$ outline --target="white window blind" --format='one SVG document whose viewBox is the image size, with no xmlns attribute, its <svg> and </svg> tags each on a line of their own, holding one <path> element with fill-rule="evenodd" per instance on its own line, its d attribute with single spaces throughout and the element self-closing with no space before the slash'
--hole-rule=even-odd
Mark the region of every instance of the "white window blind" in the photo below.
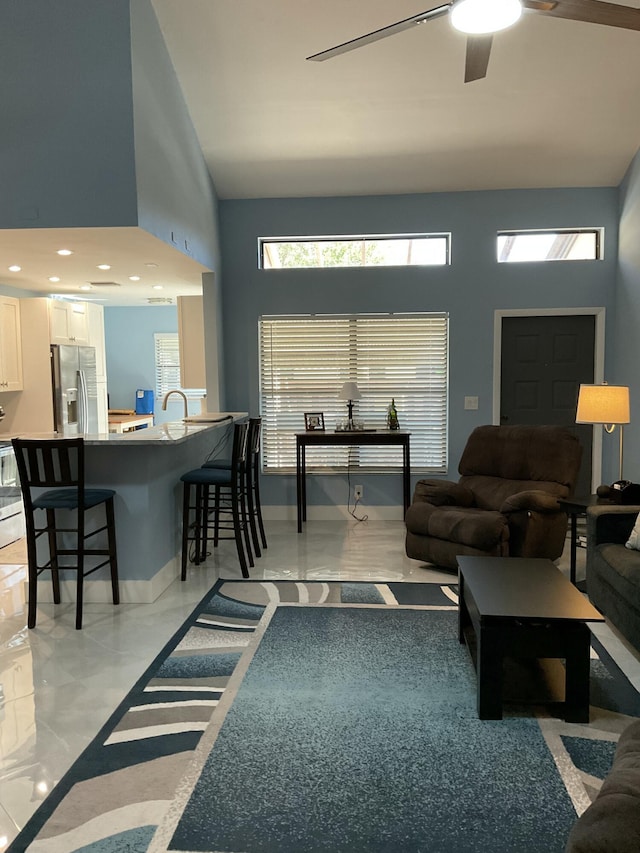
<svg viewBox="0 0 640 853">
<path fill-rule="evenodd" d="M 162 399 L 169 390 L 177 389 L 183 390 L 189 399 L 201 398 L 206 391 L 203 389 L 182 389 L 180 383 L 180 363 L 179 342 L 178 333 L 154 333 L 155 363 L 155 393 L 157 399 Z"/>
<path fill-rule="evenodd" d="M 385 429 L 387 409 L 393 397 L 398 413 L 400 428 L 411 432 L 411 469 L 437 473 L 445 473 L 447 464 L 448 314 L 414 314 L 409 315 L 383 315 L 263 317 L 259 322 L 261 415 L 263 419 L 263 465 L 266 472 L 289 472 L 296 469 L 295 433 L 304 430 L 304 412 L 323 412 L 326 430 L 334 430 L 337 422 L 347 418 L 347 404 L 337 396 L 345 381 L 356 381 L 362 398 L 354 403 L 354 418 L 369 428 Z M 402 467 L 401 447 L 307 448 L 307 469 L 319 471 L 356 467 L 365 472 L 378 472 Z"/>
</svg>

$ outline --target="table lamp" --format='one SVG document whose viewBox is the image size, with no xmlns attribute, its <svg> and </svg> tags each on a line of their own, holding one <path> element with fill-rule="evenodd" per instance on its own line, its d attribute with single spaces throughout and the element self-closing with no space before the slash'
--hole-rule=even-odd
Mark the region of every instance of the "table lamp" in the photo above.
<svg viewBox="0 0 640 853">
<path fill-rule="evenodd" d="M 355 382 L 347 381 L 343 385 L 339 395 L 339 399 L 346 400 L 348 409 L 348 415 L 347 430 L 354 430 L 353 411 L 353 401 L 361 398 L 361 394 Z"/>
<path fill-rule="evenodd" d="M 580 384 L 576 415 L 576 423 L 603 424 L 607 433 L 613 433 L 617 424 L 620 428 L 619 453 L 619 479 L 622 480 L 623 466 L 623 425 L 630 422 L 629 386 L 610 385 L 604 383 L 600 385 Z"/>
</svg>

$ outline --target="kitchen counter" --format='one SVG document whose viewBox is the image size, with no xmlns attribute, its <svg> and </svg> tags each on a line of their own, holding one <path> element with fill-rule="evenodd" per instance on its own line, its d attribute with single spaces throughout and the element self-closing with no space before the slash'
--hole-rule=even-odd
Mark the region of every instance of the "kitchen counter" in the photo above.
<svg viewBox="0 0 640 853">
<path fill-rule="evenodd" d="M 205 420 L 200 416 L 194 416 L 193 420 L 168 422 L 163 424 L 123 433 L 111 433 L 89 434 L 84 435 L 85 446 L 102 446 L 106 444 L 116 446 L 166 445 L 184 443 L 194 436 L 246 418 L 247 412 L 229 412 L 227 413 L 208 413 L 207 417 L 213 420 Z M 17 437 L 28 439 L 58 439 L 64 437 L 55 432 L 37 433 L 25 433 L 0 433 L 0 445 L 10 443 L 12 438 Z"/>
<path fill-rule="evenodd" d="M 209 414 L 222 419 L 216 422 L 203 421 L 200 417 L 194 422 L 176 421 L 127 433 L 109 433 L 85 436 L 85 476 L 88 486 L 114 489 L 115 493 L 116 529 L 121 598 L 122 602 L 152 602 L 180 575 L 182 497 L 183 491 L 180 476 L 187 471 L 198 468 L 210 457 L 229 458 L 231 452 L 232 424 L 247 417 L 246 411 Z M 85 601 L 109 602 L 110 598 L 110 582 L 105 568 L 85 580 Z M 75 572 L 63 582 L 63 601 L 75 601 Z M 37 594 L 42 601 L 51 600 L 50 574 L 44 573 Z M 53 439 L 61 437 L 55 433 L 23 433 L 19 437 Z M 14 436 L 0 433 L 0 444 L 8 444 Z M 228 565 L 231 574 L 238 569 L 236 560 Z"/>
</svg>

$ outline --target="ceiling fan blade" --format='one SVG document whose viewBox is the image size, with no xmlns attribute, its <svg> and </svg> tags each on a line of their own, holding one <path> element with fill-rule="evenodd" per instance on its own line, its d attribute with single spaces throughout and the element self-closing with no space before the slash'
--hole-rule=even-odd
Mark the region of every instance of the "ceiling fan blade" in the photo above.
<svg viewBox="0 0 640 853">
<path fill-rule="evenodd" d="M 487 70 L 492 44 L 493 34 L 486 35 L 470 36 L 467 39 L 465 74 L 464 82 L 466 83 L 486 77 Z"/>
<path fill-rule="evenodd" d="M 557 0 L 520 0 L 524 9 L 535 11 L 540 11 L 547 12 L 557 6 Z"/>
<path fill-rule="evenodd" d="M 524 0 L 523 5 L 528 8 L 546 15 L 585 22 L 611 26 L 633 30 L 640 30 L 640 10 L 599 0 L 559 0 L 549 9 L 540 8 L 540 4 L 536 4 L 536 0 Z"/>
<path fill-rule="evenodd" d="M 419 25 L 448 13 L 451 3 L 443 5 L 403 20 L 396 23 L 371 32 L 363 36 L 356 38 L 334 47 L 310 56 L 305 59 L 315 61 L 323 61 L 411 28 L 415 25 Z"/>
</svg>

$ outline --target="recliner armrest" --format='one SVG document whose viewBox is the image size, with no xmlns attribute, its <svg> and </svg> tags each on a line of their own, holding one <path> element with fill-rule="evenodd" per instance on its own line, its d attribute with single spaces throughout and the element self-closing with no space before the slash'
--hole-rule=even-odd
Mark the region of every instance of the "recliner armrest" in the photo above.
<svg viewBox="0 0 640 853">
<path fill-rule="evenodd" d="M 431 479 L 417 481 L 412 502 L 429 503 L 436 506 L 451 505 L 451 506 L 472 507 L 475 502 L 473 493 L 468 488 L 452 481 Z"/>
<path fill-rule="evenodd" d="M 504 501 L 499 511 L 504 514 L 521 511 L 534 511 L 544 513 L 556 513 L 560 511 L 560 506 L 555 496 L 541 490 L 526 490 L 512 495 Z"/>
</svg>

